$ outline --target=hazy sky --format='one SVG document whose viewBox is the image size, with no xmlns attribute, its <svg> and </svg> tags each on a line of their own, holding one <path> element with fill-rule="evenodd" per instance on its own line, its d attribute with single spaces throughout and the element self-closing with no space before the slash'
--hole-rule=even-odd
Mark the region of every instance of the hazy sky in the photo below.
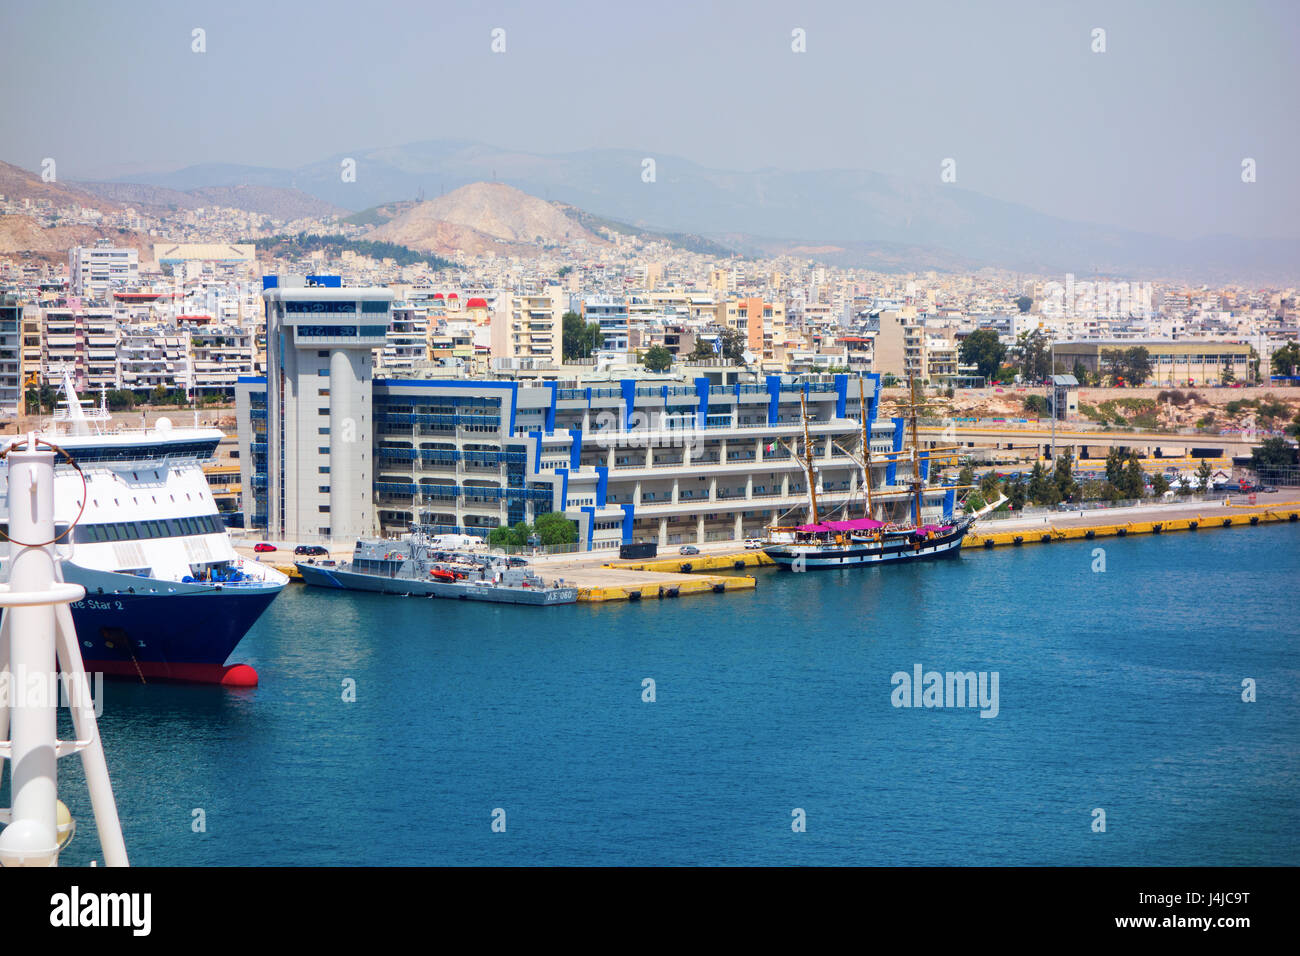
<svg viewBox="0 0 1300 956">
<path fill-rule="evenodd" d="M 943 159 L 955 158 L 959 186 L 1056 215 L 1187 238 L 1225 232 L 1250 237 L 1300 237 L 1300 2 L 1129 0 L 1106 2 L 681 2 L 388 3 L 384 2 L 4 2 L 0 8 L 1 159 L 32 169 L 54 156 L 61 179 L 96 178 L 214 161 L 288 168 L 347 152 L 431 139 L 460 139 L 543 153 L 609 146 L 682 157 L 718 169 L 862 168 L 937 183 Z M 1247 156 L 1257 163 L 1257 182 L 1242 183 L 1241 163 Z M 506 53 L 491 53 L 491 30 L 506 30 Z M 192 53 L 191 30 L 205 29 L 207 52 Z M 791 52 L 794 28 L 806 30 L 806 53 Z M 1094 27 L 1105 29 L 1106 52 L 1092 53 Z"/>
</svg>

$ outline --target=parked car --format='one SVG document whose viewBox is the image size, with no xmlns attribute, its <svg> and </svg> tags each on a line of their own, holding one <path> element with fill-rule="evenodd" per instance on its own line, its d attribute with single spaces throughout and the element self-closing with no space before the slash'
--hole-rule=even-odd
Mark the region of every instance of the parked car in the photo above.
<svg viewBox="0 0 1300 956">
<path fill-rule="evenodd" d="M 294 555 L 307 556 L 328 556 L 328 550 L 322 546 L 316 545 L 299 545 L 294 550 Z"/>
<path fill-rule="evenodd" d="M 748 550 L 753 550 L 762 549 L 764 546 L 761 539 L 751 537 L 745 540 L 744 547 Z"/>
<path fill-rule="evenodd" d="M 684 555 L 696 555 L 700 554 L 699 548 L 693 545 L 683 545 L 679 550 L 679 554 Z"/>
<path fill-rule="evenodd" d="M 257 553 L 267 553 L 274 552 L 277 550 L 275 546 L 269 543 L 263 542 L 256 544 L 253 550 Z"/>
</svg>

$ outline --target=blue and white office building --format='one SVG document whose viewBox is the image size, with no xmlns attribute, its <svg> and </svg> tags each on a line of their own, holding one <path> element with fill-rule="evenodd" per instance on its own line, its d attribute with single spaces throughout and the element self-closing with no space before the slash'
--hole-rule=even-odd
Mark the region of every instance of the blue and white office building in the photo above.
<svg viewBox="0 0 1300 956">
<path fill-rule="evenodd" d="M 822 517 L 862 515 L 861 416 L 866 415 L 874 454 L 903 447 L 902 419 L 878 419 L 879 377 L 865 378 L 866 409 L 859 407 L 857 378 L 844 375 L 796 380 L 775 375 L 753 383 L 716 384 L 709 378 L 582 383 L 363 378 L 350 375 L 350 386 L 366 396 L 352 398 L 371 412 L 364 446 L 332 451 L 343 435 L 324 435 L 312 461 L 347 459 L 353 466 L 346 498 L 353 511 L 345 520 L 331 497 L 327 538 L 342 542 L 339 532 L 398 534 L 417 522 L 433 532 L 487 536 L 491 529 L 559 510 L 578 524 L 580 548 L 605 551 L 631 541 L 656 541 L 662 546 L 759 536 L 769 524 L 803 520 L 807 503 L 806 470 L 791 450 L 802 450 L 801 397 L 807 409 Z M 266 380 L 248 378 L 236 386 L 240 429 L 247 522 L 285 540 L 308 536 L 304 519 L 292 527 L 281 516 L 311 517 L 325 489 L 277 478 L 270 441 L 259 441 L 258 423 L 265 414 L 275 423 L 276 399 Z M 938 488 L 924 495 L 924 518 L 936 518 L 953 510 L 953 492 Z M 319 356 L 321 368 L 300 368 L 305 384 L 284 387 L 282 395 L 299 394 L 324 384 L 325 356 Z M 872 468 L 873 492 L 897 487 L 899 466 L 881 461 Z M 910 497 L 882 498 L 901 520 L 912 507 Z"/>
</svg>

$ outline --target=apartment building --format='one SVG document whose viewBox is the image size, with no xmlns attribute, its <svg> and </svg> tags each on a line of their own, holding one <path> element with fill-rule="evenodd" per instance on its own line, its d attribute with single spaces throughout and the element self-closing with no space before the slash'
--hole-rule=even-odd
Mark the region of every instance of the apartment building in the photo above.
<svg viewBox="0 0 1300 956">
<path fill-rule="evenodd" d="M 914 376 L 921 382 L 937 384 L 954 382 L 959 376 L 959 348 L 956 342 L 956 330 L 948 327 L 927 328 L 911 307 L 900 310 L 886 310 L 879 314 L 879 328 L 873 338 L 872 368 L 877 372 L 892 375 L 901 380 Z"/>
<path fill-rule="evenodd" d="M 411 369 L 426 364 L 430 358 L 430 323 L 426 308 L 405 302 L 393 304 L 392 321 L 387 331 L 385 346 L 376 354 L 376 368 L 387 370 Z"/>
<path fill-rule="evenodd" d="M 174 388 L 189 389 L 192 380 L 187 343 L 187 331 L 171 327 L 137 327 L 122 327 L 116 345 L 115 356 L 116 364 L 113 387 L 134 390 L 151 390 L 161 387 L 169 390 Z"/>
<path fill-rule="evenodd" d="M 2 294 L 0 298 L 0 417 L 18 416 L 25 395 L 23 365 L 24 305 L 15 295 Z"/>
<path fill-rule="evenodd" d="M 117 366 L 118 324 L 110 307 L 84 306 L 74 298 L 70 304 L 43 309 L 40 366 L 45 379 L 55 379 L 65 367 L 72 372 L 75 385 L 80 391 L 117 388 Z"/>
<path fill-rule="evenodd" d="M 24 307 L 21 319 L 22 325 L 21 357 L 24 379 L 29 379 L 35 372 L 40 380 L 44 376 L 43 355 L 44 317 L 42 308 L 38 304 L 30 303 Z"/>
<path fill-rule="evenodd" d="M 254 335 L 252 331 L 239 325 L 215 324 L 204 324 L 185 330 L 190 378 L 190 386 L 196 396 L 216 394 L 231 395 L 239 377 L 253 375 L 256 369 Z"/>
<path fill-rule="evenodd" d="M 94 247 L 73 247 L 69 252 L 70 284 L 70 294 L 102 300 L 112 288 L 129 288 L 138 284 L 139 276 L 138 252 L 135 248 L 113 246 L 111 240 L 99 240 Z"/>
<path fill-rule="evenodd" d="M 569 294 L 557 286 L 551 286 L 541 292 L 519 293 L 502 297 L 505 307 L 497 311 L 492 317 L 491 354 L 493 359 L 541 359 L 559 363 L 562 359 L 562 336 L 563 316 L 569 309 Z M 481 312 L 486 309 L 486 299 L 475 297 L 484 303 L 475 309 Z"/>
<path fill-rule="evenodd" d="M 756 364 L 769 371 L 779 371 L 784 367 L 787 342 L 785 303 L 767 301 L 759 296 L 726 300 L 722 321 L 725 326 L 743 332 L 746 337 L 746 348 L 753 356 Z"/>
<path fill-rule="evenodd" d="M 586 322 L 598 324 L 601 332 L 601 352 L 613 356 L 626 356 L 630 346 L 629 336 L 631 309 L 630 299 L 622 296 L 595 296 L 585 300 L 583 304 L 583 315 Z M 639 310 L 640 316 L 647 313 L 643 310 Z"/>
</svg>

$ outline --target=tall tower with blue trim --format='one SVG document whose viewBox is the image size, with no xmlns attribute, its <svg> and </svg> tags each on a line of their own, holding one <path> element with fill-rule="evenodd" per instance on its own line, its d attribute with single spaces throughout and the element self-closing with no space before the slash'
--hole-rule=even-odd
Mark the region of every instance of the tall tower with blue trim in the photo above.
<svg viewBox="0 0 1300 956">
<path fill-rule="evenodd" d="M 374 532 L 372 437 L 372 349 L 384 346 L 391 317 L 392 292 L 383 288 L 344 288 L 336 277 L 265 277 L 263 295 L 267 317 L 268 532 L 284 541 L 302 538 L 350 544 L 356 537 Z"/>
</svg>

